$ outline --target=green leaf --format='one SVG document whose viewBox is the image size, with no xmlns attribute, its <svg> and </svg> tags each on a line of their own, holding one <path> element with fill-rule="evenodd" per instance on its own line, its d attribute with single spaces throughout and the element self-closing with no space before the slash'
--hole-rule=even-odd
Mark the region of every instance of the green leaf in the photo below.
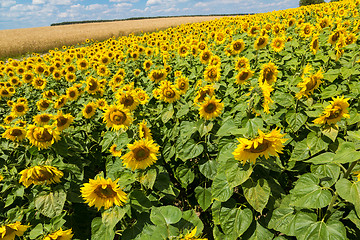
<svg viewBox="0 0 360 240">
<path fill-rule="evenodd" d="M 200 206 L 203 210 L 204 211 L 211 205 L 212 201 L 212 195 L 210 190 L 208 189 L 210 188 L 204 188 L 200 186 L 196 187 L 194 191 L 195 191 L 195 196 Z"/>
<path fill-rule="evenodd" d="M 223 207 L 221 208 L 220 217 L 220 221 L 222 229 L 226 235 L 232 235 L 236 238 L 241 236 L 249 227 L 251 224 L 253 220 L 253 216 L 252 211 L 248 208 L 243 209 L 243 210 L 236 208 L 229 208 Z"/>
<path fill-rule="evenodd" d="M 358 131 L 347 131 L 347 134 L 351 141 L 352 140 L 360 141 L 360 130 L 356 130 Z"/>
<path fill-rule="evenodd" d="M 358 216 L 356 214 L 354 210 L 351 210 L 350 212 L 345 219 L 348 219 L 354 223 L 359 230 L 360 228 L 360 220 Z"/>
<path fill-rule="evenodd" d="M 232 188 L 230 188 L 230 185 L 226 178 L 226 176 L 224 172 L 218 172 L 214 180 L 213 181 L 211 188 L 212 198 L 218 201 L 223 202 L 227 201 L 231 196 L 232 196 L 233 192 Z"/>
<path fill-rule="evenodd" d="M 228 136 L 236 134 L 236 133 L 239 130 L 235 124 L 234 120 L 233 119 L 229 119 L 223 123 L 217 132 L 216 135 L 221 137 L 224 136 Z"/>
<path fill-rule="evenodd" d="M 246 199 L 253 208 L 258 212 L 262 213 L 262 211 L 265 207 L 269 199 L 271 190 L 266 179 L 258 179 L 257 182 L 253 182 L 250 178 L 249 180 L 245 182 L 242 186 L 244 193 L 244 195 Z"/>
<path fill-rule="evenodd" d="M 188 184 L 190 184 L 194 181 L 195 177 L 195 175 L 193 171 L 189 168 L 184 165 L 180 165 L 180 166 L 176 168 L 176 175 L 178 179 L 179 179 L 182 186 L 186 188 Z"/>
<path fill-rule="evenodd" d="M 168 122 L 173 116 L 174 114 L 174 110 L 172 105 L 170 103 L 169 105 L 165 112 L 162 114 L 161 119 L 164 124 Z"/>
<path fill-rule="evenodd" d="M 337 126 L 333 127 L 331 126 L 329 127 L 328 127 L 322 130 L 322 132 L 325 136 L 329 138 L 330 138 L 334 143 L 336 139 L 338 134 L 338 128 Z"/>
<path fill-rule="evenodd" d="M 351 142 L 344 142 L 339 145 L 338 150 L 337 150 L 333 160 L 334 163 L 347 163 L 356 161 L 360 159 L 360 152 L 355 150 L 355 144 Z"/>
<path fill-rule="evenodd" d="M 263 120 L 260 118 L 252 118 L 254 119 L 250 119 L 246 122 L 245 129 L 245 137 L 254 137 L 258 135 L 258 129 L 262 129 L 263 127 Z"/>
<path fill-rule="evenodd" d="M 332 82 L 338 77 L 340 73 L 339 69 L 329 69 L 324 75 L 324 79 L 329 80 L 331 82 Z"/>
<path fill-rule="evenodd" d="M 168 206 L 156 207 L 152 207 L 150 215 L 150 221 L 156 225 L 167 225 L 174 224 L 178 222 L 179 222 L 182 217 L 182 213 L 181 210 L 176 207 L 169 205 Z"/>
<path fill-rule="evenodd" d="M 290 161 L 301 161 L 309 157 L 310 149 L 308 145 L 307 145 L 305 141 L 300 141 L 302 142 L 296 142 L 293 150 L 291 154 Z"/>
<path fill-rule="evenodd" d="M 277 90 L 277 92 L 276 90 L 273 97 L 272 97 L 276 103 L 284 107 L 289 107 L 295 105 L 294 98 L 291 94 L 282 92 Z"/>
<path fill-rule="evenodd" d="M 273 239 L 274 235 L 274 234 L 269 231 L 269 230 L 265 228 L 257 221 L 256 222 L 256 228 L 255 230 L 249 239 L 250 240 L 269 240 Z"/>
<path fill-rule="evenodd" d="M 250 176 L 253 171 L 253 169 L 249 163 L 247 163 L 244 165 L 240 163 L 237 160 L 233 159 L 228 159 L 225 164 L 223 164 L 219 170 L 220 171 L 225 171 L 226 178 L 229 183 L 229 187 L 232 188 L 240 185 L 246 181 Z"/>
<path fill-rule="evenodd" d="M 342 240 L 347 239 L 346 234 L 346 230 L 343 224 L 339 221 L 329 221 L 326 223 L 322 221 L 319 221 L 314 223 L 307 228 L 305 233 L 298 239 L 301 240 Z"/>
<path fill-rule="evenodd" d="M 102 219 L 103 218 L 97 217 L 93 219 L 91 223 L 91 239 L 94 240 L 109 240 L 114 239 L 115 235 L 114 229 L 103 224 Z"/>
<path fill-rule="evenodd" d="M 201 144 L 197 143 L 192 139 L 191 139 L 185 143 L 179 151 L 178 154 L 178 156 L 181 160 L 186 161 L 186 160 L 194 158 L 198 156 L 203 152 L 204 148 L 205 147 Z"/>
<path fill-rule="evenodd" d="M 35 239 L 41 235 L 44 234 L 43 227 L 41 223 L 37 224 L 30 232 L 29 235 L 30 239 Z"/>
<path fill-rule="evenodd" d="M 207 178 L 213 180 L 215 177 L 217 173 L 218 164 L 217 161 L 213 160 L 209 160 L 205 162 L 205 163 L 198 166 L 199 167 L 199 171 Z"/>
<path fill-rule="evenodd" d="M 120 220 L 125 216 L 126 212 L 130 210 L 130 206 L 128 205 L 122 207 L 118 206 L 115 205 L 115 206 L 109 209 L 105 210 L 102 214 L 102 223 L 107 227 L 111 229 L 113 229 Z"/>
<path fill-rule="evenodd" d="M 201 123 L 198 130 L 200 134 L 201 137 L 205 136 L 208 133 L 212 130 L 213 126 L 213 122 L 209 122 L 206 126 L 206 122 L 205 121 Z"/>
<path fill-rule="evenodd" d="M 321 164 L 332 163 L 334 158 L 335 154 L 331 152 L 326 152 L 311 158 L 305 161 L 306 162 L 316 164 Z"/>
<path fill-rule="evenodd" d="M 112 145 L 115 139 L 116 135 L 116 133 L 112 131 L 106 131 L 101 142 L 100 143 L 101 147 L 102 145 L 102 152 L 104 152 L 109 149 Z"/>
<path fill-rule="evenodd" d="M 130 198 L 131 207 L 135 208 L 136 209 L 140 212 L 145 211 L 153 206 L 153 204 L 151 202 L 145 195 L 142 191 L 138 190 L 133 190 L 135 191 L 132 191 L 129 198 Z"/>
<path fill-rule="evenodd" d="M 307 145 L 309 148 L 312 155 L 313 155 L 323 150 L 326 150 L 328 145 L 323 139 L 317 136 L 316 135 L 314 132 L 310 132 L 307 137 L 307 142 L 306 140 Z"/>
<path fill-rule="evenodd" d="M 175 224 L 173 225 L 176 227 L 181 231 L 184 232 L 185 229 L 190 230 L 195 229 L 193 228 L 197 227 L 197 231 L 195 235 L 197 236 L 202 233 L 204 226 L 202 222 L 195 211 L 196 210 L 190 209 L 192 210 L 183 211 L 181 220 Z"/>
<path fill-rule="evenodd" d="M 157 172 L 156 169 L 150 169 L 146 172 L 140 178 L 140 183 L 147 188 L 152 189 L 153 189 L 154 184 L 157 176 Z"/>
<path fill-rule="evenodd" d="M 311 165 L 311 172 L 315 174 L 319 177 L 321 181 L 321 185 L 325 187 L 331 187 L 338 179 L 341 171 L 339 166 L 335 164 L 330 164 L 332 163 L 328 164 L 316 165 Z"/>
<path fill-rule="evenodd" d="M 176 117 L 179 118 L 183 116 L 187 115 L 190 109 L 188 104 L 186 103 L 184 104 L 182 104 L 180 108 L 176 114 Z"/>
<path fill-rule="evenodd" d="M 300 177 L 296 182 L 295 186 L 290 192 L 292 197 L 292 201 L 291 205 L 298 207 L 305 208 L 322 208 L 328 205 L 331 201 L 332 195 L 330 191 L 319 186 L 320 181 L 318 177 L 314 174 L 310 173 L 307 173 L 300 176 Z"/>
<path fill-rule="evenodd" d="M 39 194 L 35 199 L 35 208 L 40 211 L 40 213 L 47 217 L 52 218 L 57 216 L 60 215 L 63 209 L 66 198 L 66 194 L 64 190 L 62 189 L 58 189 L 51 192 L 48 192 L 44 191 L 40 193 Z"/>
<path fill-rule="evenodd" d="M 337 85 L 333 84 L 334 85 L 331 85 L 325 88 L 321 93 L 321 97 L 322 99 L 326 99 L 332 97 L 334 97 L 340 94 L 342 92 L 338 90 L 337 89 Z"/>
<path fill-rule="evenodd" d="M 290 128 L 295 132 L 297 132 L 306 122 L 308 118 L 307 115 L 304 114 L 300 112 L 295 112 L 295 110 L 291 110 L 285 115 L 286 121 L 289 125 L 287 126 Z"/>
<path fill-rule="evenodd" d="M 342 198 L 348 201 L 353 204 L 358 215 L 360 214 L 360 182 L 350 182 L 349 180 L 342 178 L 335 185 L 336 190 L 341 198 Z"/>
</svg>

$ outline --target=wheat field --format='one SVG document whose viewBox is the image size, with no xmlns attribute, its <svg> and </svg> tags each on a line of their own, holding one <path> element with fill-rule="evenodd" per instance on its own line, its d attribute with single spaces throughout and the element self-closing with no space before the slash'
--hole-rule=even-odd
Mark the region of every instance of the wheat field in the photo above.
<svg viewBox="0 0 360 240">
<path fill-rule="evenodd" d="M 181 17 L 159 18 L 132 20 L 119 21 L 99 23 L 90 23 L 67 25 L 54 26 L 31 28 L 4 30 L 0 30 L 0 58 L 4 58 L 18 56 L 33 52 L 42 53 L 46 52 L 50 49 L 67 45 L 74 45 L 83 42 L 87 39 L 92 39 L 100 41 L 107 39 L 113 36 L 123 36 L 131 33 L 150 32 L 154 31 L 158 29 L 162 29 L 188 23 L 191 23 L 214 20 L 222 16 L 202 16 L 200 17 Z"/>
</svg>

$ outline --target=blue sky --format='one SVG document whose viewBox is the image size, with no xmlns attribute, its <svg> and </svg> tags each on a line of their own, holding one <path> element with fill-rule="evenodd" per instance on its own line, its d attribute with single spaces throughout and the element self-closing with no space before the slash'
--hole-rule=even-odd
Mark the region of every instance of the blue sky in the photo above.
<svg viewBox="0 0 360 240">
<path fill-rule="evenodd" d="M 298 7 L 298 0 L 203 0 L 199 1 L 187 0 L 0 0 L 0 30 L 9 29 L 48 26 L 52 23 L 68 21 L 94 20 L 105 19 L 121 19 L 133 17 L 143 17 L 164 16 L 216 14 L 257 13 Z"/>
</svg>

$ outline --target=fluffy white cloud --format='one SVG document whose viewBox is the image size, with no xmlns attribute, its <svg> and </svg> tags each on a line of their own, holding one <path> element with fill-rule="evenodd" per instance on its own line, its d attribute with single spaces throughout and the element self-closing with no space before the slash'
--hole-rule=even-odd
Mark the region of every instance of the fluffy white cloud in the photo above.
<svg viewBox="0 0 360 240">
<path fill-rule="evenodd" d="M 120 4 L 115 4 L 114 7 L 122 9 L 123 8 L 129 8 L 133 6 L 133 4 L 129 3 L 118 3 Z"/>
<path fill-rule="evenodd" d="M 10 7 L 11 6 L 16 4 L 16 1 L 14 0 L 1 0 L 0 5 L 2 8 Z"/>
<path fill-rule="evenodd" d="M 39 4 L 43 4 L 47 1 L 45 0 L 32 0 L 32 4 L 36 4 L 34 5 Z"/>
</svg>

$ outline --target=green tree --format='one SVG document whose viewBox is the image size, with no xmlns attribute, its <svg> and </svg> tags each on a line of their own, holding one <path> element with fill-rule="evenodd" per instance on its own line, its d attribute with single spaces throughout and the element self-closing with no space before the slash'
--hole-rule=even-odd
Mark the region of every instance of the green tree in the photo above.
<svg viewBox="0 0 360 240">
<path fill-rule="evenodd" d="M 300 0 L 299 2 L 299 6 L 304 6 L 314 4 L 324 3 L 326 1 L 322 0 Z"/>
</svg>

